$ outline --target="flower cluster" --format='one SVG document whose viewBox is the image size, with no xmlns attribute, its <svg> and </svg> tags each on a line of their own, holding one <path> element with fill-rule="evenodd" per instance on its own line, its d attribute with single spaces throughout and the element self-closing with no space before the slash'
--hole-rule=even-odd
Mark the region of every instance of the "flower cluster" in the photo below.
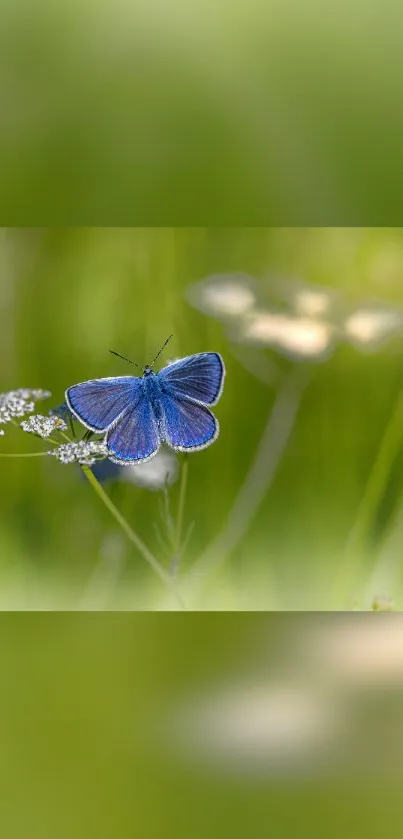
<svg viewBox="0 0 403 839">
<path fill-rule="evenodd" d="M 295 361 L 321 361 L 327 358 L 338 342 L 346 341 L 362 351 L 375 351 L 392 338 L 403 334 L 403 309 L 380 302 L 362 301 L 353 306 L 334 289 L 306 283 L 298 279 L 286 278 L 263 278 L 258 282 L 243 274 L 216 274 L 192 285 L 187 289 L 187 298 L 191 304 L 205 314 L 216 318 L 222 322 L 232 343 L 248 345 L 257 349 L 267 347 Z"/>
<path fill-rule="evenodd" d="M 307 285 L 295 280 L 257 282 L 244 274 L 224 275 L 216 274 L 192 285 L 187 292 L 189 302 L 204 313 L 221 320 L 231 341 L 235 344 L 251 345 L 257 348 L 269 347 L 294 360 L 322 360 L 333 349 L 336 327 L 325 317 L 336 301 L 332 290 Z"/>
<path fill-rule="evenodd" d="M 42 438 L 47 438 L 55 431 L 67 431 L 67 426 L 63 419 L 57 416 L 45 416 L 38 414 L 33 416 L 32 416 L 27 420 L 22 421 L 20 425 L 23 430 L 29 433 L 32 433 Z"/>
<path fill-rule="evenodd" d="M 60 462 L 65 464 L 77 462 L 81 465 L 91 466 L 100 458 L 108 457 L 108 451 L 104 441 L 79 441 L 64 444 L 48 452 L 48 454 L 57 458 Z"/>
<path fill-rule="evenodd" d="M 48 398 L 51 394 L 47 391 L 40 389 L 32 390 L 20 389 L 0 394 L 0 436 L 4 435 L 1 424 L 19 419 L 19 426 L 23 431 L 44 439 L 50 439 L 54 433 L 64 433 L 66 441 L 45 453 L 64 464 L 72 463 L 92 467 L 94 474 L 100 482 L 111 479 L 135 484 L 153 491 L 160 490 L 176 481 L 179 467 L 176 455 L 168 449 L 163 448 L 152 458 L 145 462 L 117 465 L 109 459 L 110 453 L 104 440 L 89 440 L 88 431 L 82 440 L 69 439 L 69 420 L 71 425 L 72 416 L 66 402 L 49 410 L 48 415 L 34 414 L 36 400 Z"/>
<path fill-rule="evenodd" d="M 0 394 L 0 425 L 11 422 L 16 418 L 20 418 L 35 410 L 35 402 L 41 400 L 48 398 L 51 394 L 47 391 L 40 389 L 19 389 Z"/>
</svg>

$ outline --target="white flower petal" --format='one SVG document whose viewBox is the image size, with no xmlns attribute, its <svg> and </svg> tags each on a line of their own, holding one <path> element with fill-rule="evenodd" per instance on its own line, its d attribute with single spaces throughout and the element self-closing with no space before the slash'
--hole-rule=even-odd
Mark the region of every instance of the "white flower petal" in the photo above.
<svg viewBox="0 0 403 839">
<path fill-rule="evenodd" d="M 261 310 L 250 315 L 243 324 L 239 334 L 239 338 L 249 343 L 271 346 L 294 358 L 313 359 L 320 357 L 327 353 L 331 347 L 334 328 L 327 323 L 306 318 L 291 316 L 286 314 Z"/>
<path fill-rule="evenodd" d="M 187 296 L 192 305 L 206 314 L 215 317 L 231 318 L 241 316 L 250 310 L 256 303 L 256 294 L 252 280 L 244 274 L 225 275 L 219 273 L 189 287 Z"/>
</svg>

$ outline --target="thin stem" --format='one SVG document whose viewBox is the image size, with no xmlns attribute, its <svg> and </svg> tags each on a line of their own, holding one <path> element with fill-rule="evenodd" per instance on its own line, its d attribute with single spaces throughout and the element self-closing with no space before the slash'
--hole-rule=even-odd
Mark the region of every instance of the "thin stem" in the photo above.
<svg viewBox="0 0 403 839">
<path fill-rule="evenodd" d="M 178 511 L 175 536 L 175 554 L 178 556 L 180 552 L 181 546 L 183 528 L 185 500 L 186 496 L 188 473 L 188 457 L 185 453 L 181 473 L 180 495 L 179 493 Z"/>
<path fill-rule="evenodd" d="M 0 457 L 5 458 L 20 458 L 39 457 L 48 455 L 53 450 L 48 450 L 44 452 L 26 453 L 0 453 Z M 60 442 L 55 440 L 51 437 L 42 438 L 38 435 L 34 435 L 38 437 L 37 438 L 53 444 L 57 447 L 60 445 Z M 71 441 L 67 436 L 66 438 L 70 443 Z"/>
<path fill-rule="evenodd" d="M 336 582 L 335 591 L 335 599 L 352 594 L 350 588 L 362 559 L 363 550 L 365 546 L 372 520 L 386 487 L 390 471 L 402 441 L 403 399 L 403 394 L 399 393 L 394 410 L 386 426 L 363 496 L 359 505 L 355 521 L 349 533 L 345 547 L 341 575 Z"/>
<path fill-rule="evenodd" d="M 75 430 L 72 415 L 71 417 L 71 413 L 69 416 L 69 424 L 72 437 L 74 440 L 76 437 Z"/>
<path fill-rule="evenodd" d="M 401 548 L 403 533 L 403 503 L 400 502 L 378 553 L 378 560 L 367 584 L 360 602 L 361 607 L 365 609 L 379 596 L 389 596 L 398 590 L 399 579 L 401 576 Z"/>
<path fill-rule="evenodd" d="M 163 502 L 161 514 L 162 521 L 164 522 L 167 536 L 170 542 L 172 550 L 174 550 L 174 524 L 172 518 L 170 507 L 170 503 L 168 487 L 166 481 L 165 483 L 163 493 Z"/>
<path fill-rule="evenodd" d="M 245 480 L 238 493 L 223 529 L 197 561 L 185 579 L 193 595 L 197 592 L 207 577 L 217 570 L 244 537 L 259 506 L 262 502 L 272 482 L 294 426 L 303 393 L 310 378 L 306 369 L 297 367 L 292 370 L 283 383 L 269 416 L 255 456 Z"/>
<path fill-rule="evenodd" d="M 187 610 L 185 604 L 170 576 L 165 571 L 160 564 L 137 534 L 130 526 L 126 520 L 115 506 L 98 481 L 89 467 L 82 466 L 83 473 L 100 499 L 118 523 L 129 539 L 139 552 L 158 575 L 163 582 L 175 597 L 183 610 Z"/>
<path fill-rule="evenodd" d="M 0 457 L 3 458 L 24 458 L 39 457 L 48 455 L 49 453 L 47 450 L 46 452 L 24 453 L 18 454 L 20 453 L 0 453 Z"/>
</svg>

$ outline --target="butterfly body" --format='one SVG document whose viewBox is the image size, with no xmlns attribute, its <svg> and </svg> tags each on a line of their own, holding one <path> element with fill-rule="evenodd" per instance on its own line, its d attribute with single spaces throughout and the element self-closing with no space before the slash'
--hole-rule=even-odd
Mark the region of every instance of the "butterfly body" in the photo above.
<svg viewBox="0 0 403 839">
<path fill-rule="evenodd" d="M 161 390 L 161 386 L 157 375 L 151 370 L 145 369 L 141 380 L 142 393 L 144 398 L 150 401 L 155 419 L 159 426 L 162 418 L 161 399 L 162 394 Z"/>
<path fill-rule="evenodd" d="M 217 438 L 219 431 L 218 421 L 207 406 L 216 404 L 222 392 L 225 370 L 223 360 L 218 353 L 207 352 L 194 355 L 171 363 L 156 374 L 149 366 L 145 367 L 141 377 L 129 376 L 90 380 L 70 387 L 66 392 L 66 401 L 72 413 L 88 428 L 97 433 L 105 433 L 110 459 L 120 464 L 135 463 L 149 458 L 156 454 L 161 443 L 165 443 L 177 451 L 193 451 L 205 448 Z"/>
</svg>

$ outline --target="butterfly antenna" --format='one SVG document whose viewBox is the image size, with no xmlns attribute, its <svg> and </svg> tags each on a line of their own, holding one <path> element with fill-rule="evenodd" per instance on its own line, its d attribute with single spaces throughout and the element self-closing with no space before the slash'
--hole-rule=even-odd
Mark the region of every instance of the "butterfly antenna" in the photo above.
<svg viewBox="0 0 403 839">
<path fill-rule="evenodd" d="M 149 366 L 152 367 L 153 367 L 158 358 L 162 352 L 169 341 L 173 336 L 172 334 L 168 336 L 168 337 L 158 352 L 151 365 Z"/>
<path fill-rule="evenodd" d="M 109 350 L 110 353 L 135 366 L 139 368 L 139 369 L 143 369 L 138 364 L 130 359 L 127 358 L 113 350 Z"/>
</svg>

